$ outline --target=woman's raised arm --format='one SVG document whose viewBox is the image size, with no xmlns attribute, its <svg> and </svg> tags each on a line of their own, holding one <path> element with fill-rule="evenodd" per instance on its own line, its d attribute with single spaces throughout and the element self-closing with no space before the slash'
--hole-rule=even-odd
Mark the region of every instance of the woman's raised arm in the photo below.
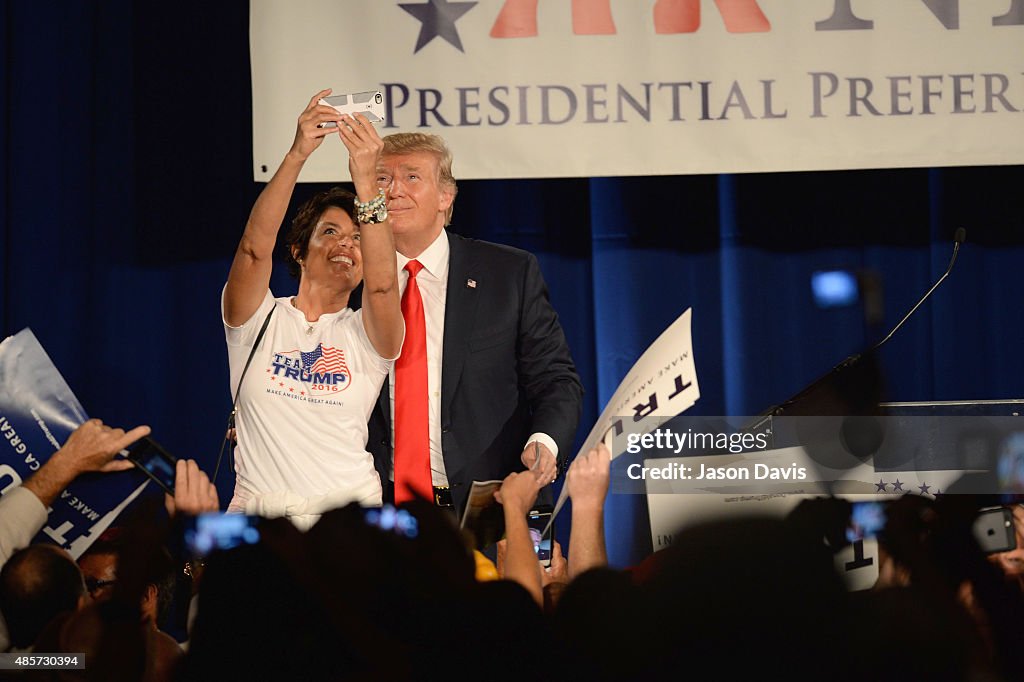
<svg viewBox="0 0 1024 682">
<path fill-rule="evenodd" d="M 359 222 L 364 283 L 362 299 L 363 321 L 368 337 L 379 355 L 385 358 L 395 358 L 401 349 L 405 329 L 399 300 L 396 253 L 390 221 L 386 218 L 381 222 Z M 380 198 L 377 182 L 377 165 L 384 143 L 370 121 L 360 113 L 353 117 L 345 117 L 338 130 L 349 153 L 349 168 L 359 203 L 386 201 L 386 197 Z"/>
<path fill-rule="evenodd" d="M 315 94 L 299 117 L 294 142 L 278 169 L 262 191 L 254 204 L 235 254 L 224 295 L 224 319 L 230 326 L 240 326 L 255 313 L 265 296 L 271 278 L 273 249 L 298 177 L 307 158 L 320 146 L 327 135 L 336 134 L 341 126 L 341 117 L 335 108 L 317 103 L 320 99 L 330 94 L 331 90 L 327 89 Z M 323 128 L 319 125 L 330 120 L 338 123 L 338 127 Z"/>
</svg>

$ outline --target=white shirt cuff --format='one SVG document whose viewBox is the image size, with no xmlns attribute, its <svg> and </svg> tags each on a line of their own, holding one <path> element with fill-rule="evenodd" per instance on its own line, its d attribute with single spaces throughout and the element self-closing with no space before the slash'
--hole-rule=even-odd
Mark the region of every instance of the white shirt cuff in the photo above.
<svg viewBox="0 0 1024 682">
<path fill-rule="evenodd" d="M 538 442 L 546 447 L 550 450 L 557 460 L 558 452 L 558 447 L 554 440 L 548 434 L 538 432 L 531 435 L 528 439 L 524 448 L 524 450 L 534 442 Z"/>
</svg>

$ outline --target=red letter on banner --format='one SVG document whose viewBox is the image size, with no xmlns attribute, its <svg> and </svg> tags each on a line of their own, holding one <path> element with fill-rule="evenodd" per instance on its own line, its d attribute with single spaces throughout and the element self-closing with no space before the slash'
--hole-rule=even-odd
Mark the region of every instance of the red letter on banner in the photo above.
<svg viewBox="0 0 1024 682">
<path fill-rule="evenodd" d="M 610 0 L 572 0 L 573 33 L 579 35 L 608 35 L 615 34 L 616 30 L 611 13 Z"/>
<path fill-rule="evenodd" d="M 700 0 L 658 0 L 654 8 L 655 33 L 664 34 L 695 32 L 699 28 L 701 19 L 700 10 Z M 770 23 L 755 0 L 715 0 L 727 30 L 731 33 L 764 32 L 770 31 Z"/>
<path fill-rule="evenodd" d="M 490 36 L 496 38 L 508 38 L 533 37 L 538 34 L 537 25 L 537 10 L 538 0 L 506 0 L 491 30 Z"/>
</svg>

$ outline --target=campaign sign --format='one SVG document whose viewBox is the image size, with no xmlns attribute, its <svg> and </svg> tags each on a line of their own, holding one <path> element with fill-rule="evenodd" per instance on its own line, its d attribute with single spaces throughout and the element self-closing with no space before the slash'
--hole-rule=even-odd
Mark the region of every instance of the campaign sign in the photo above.
<svg viewBox="0 0 1024 682">
<path fill-rule="evenodd" d="M 77 427 L 89 418 L 79 402 L 32 332 L 26 329 L 0 343 L 0 496 L 6 494 L 38 471 Z M 105 474 L 86 474 L 79 477 L 60 494 L 49 511 L 48 522 L 33 541 L 47 541 L 61 546 L 77 559 L 142 490 L 148 480 L 135 471 Z"/>
<path fill-rule="evenodd" d="M 613 446 L 614 437 L 620 436 L 626 431 L 646 433 L 655 429 L 665 422 L 691 408 L 700 397 L 693 351 L 691 327 L 692 309 L 688 308 L 648 347 L 619 384 L 576 456 L 588 452 L 603 441 L 609 448 L 613 459 L 620 455 Z M 552 521 L 562 508 L 568 496 L 568 486 L 563 486 L 552 515 Z"/>
</svg>

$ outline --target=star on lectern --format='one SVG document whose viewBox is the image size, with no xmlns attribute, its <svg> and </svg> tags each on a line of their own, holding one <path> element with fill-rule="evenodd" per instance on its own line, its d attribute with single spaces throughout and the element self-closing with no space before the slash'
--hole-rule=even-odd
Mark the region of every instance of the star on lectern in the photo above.
<svg viewBox="0 0 1024 682">
<path fill-rule="evenodd" d="M 462 52 L 464 52 L 460 38 L 454 23 L 477 4 L 477 2 L 450 2 L 446 0 L 428 0 L 427 4 L 399 3 L 399 7 L 421 22 L 421 27 L 414 52 L 414 54 L 436 37 L 441 37 Z"/>
</svg>

